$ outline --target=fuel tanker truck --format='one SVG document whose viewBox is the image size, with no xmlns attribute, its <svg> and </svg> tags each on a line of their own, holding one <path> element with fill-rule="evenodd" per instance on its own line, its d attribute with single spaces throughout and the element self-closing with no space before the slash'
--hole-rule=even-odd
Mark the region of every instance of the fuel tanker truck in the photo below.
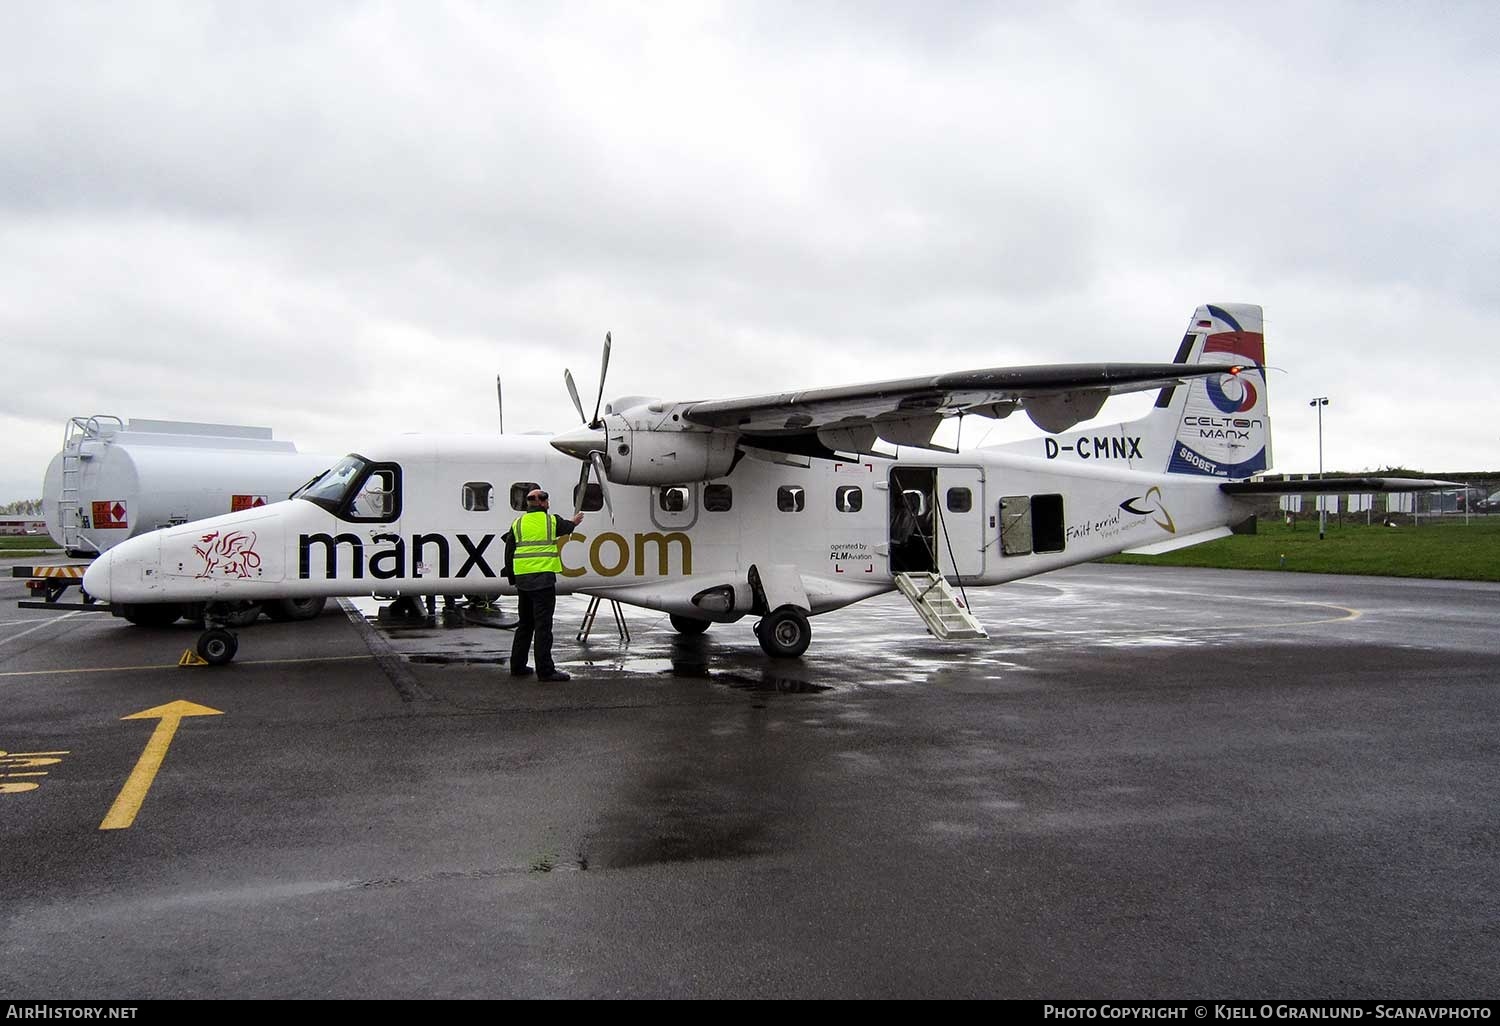
<svg viewBox="0 0 1500 1026">
<path fill-rule="evenodd" d="M 292 442 L 274 440 L 270 428 L 96 416 L 74 417 L 66 425 L 63 448 L 47 467 L 43 491 L 44 515 L 49 533 L 74 558 L 87 560 L 138 534 L 283 500 L 335 462 L 323 455 L 300 452 Z M 263 612 L 277 620 L 311 619 L 321 613 L 325 599 L 267 600 L 234 615 L 243 624 Z M 140 625 L 167 625 L 181 617 L 200 618 L 201 610 L 179 604 L 136 604 L 110 608 L 114 614 Z M 48 605 L 64 609 L 56 602 L 64 588 L 81 580 L 83 566 L 28 568 L 32 589 L 46 592 Z"/>
</svg>

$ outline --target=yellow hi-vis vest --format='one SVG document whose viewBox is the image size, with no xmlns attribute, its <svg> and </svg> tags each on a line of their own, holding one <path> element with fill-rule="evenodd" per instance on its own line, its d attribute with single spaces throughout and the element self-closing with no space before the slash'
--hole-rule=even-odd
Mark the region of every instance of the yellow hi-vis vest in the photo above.
<svg viewBox="0 0 1500 1026">
<path fill-rule="evenodd" d="M 548 572 L 560 574 L 563 568 L 559 553 L 559 548 L 554 515 L 545 511 L 531 511 L 513 521 L 511 532 L 516 542 L 516 547 L 512 565 L 513 572 L 516 576 Z"/>
</svg>

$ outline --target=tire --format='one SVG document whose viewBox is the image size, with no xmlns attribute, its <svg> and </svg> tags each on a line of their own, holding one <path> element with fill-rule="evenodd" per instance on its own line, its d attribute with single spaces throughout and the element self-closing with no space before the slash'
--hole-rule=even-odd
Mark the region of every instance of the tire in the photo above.
<svg viewBox="0 0 1500 1026">
<path fill-rule="evenodd" d="M 711 625 L 712 621 L 683 616 L 676 614 L 669 614 L 669 620 L 675 631 L 684 636 L 697 636 L 706 632 Z"/>
<path fill-rule="evenodd" d="M 234 634 L 219 628 L 206 630 L 198 639 L 196 646 L 197 654 L 211 665 L 225 665 L 233 659 L 237 651 L 237 639 Z"/>
<path fill-rule="evenodd" d="M 764 651 L 773 658 L 797 658 L 805 652 L 811 641 L 811 631 L 807 616 L 799 609 L 793 606 L 781 606 L 762 620 L 756 627 L 757 638 Z"/>
<path fill-rule="evenodd" d="M 323 597 L 275 600 L 263 605 L 263 611 L 273 620 L 279 622 L 306 621 L 320 616 L 325 608 L 327 599 Z"/>
<path fill-rule="evenodd" d="M 149 628 L 165 628 L 175 623 L 181 614 L 181 607 L 173 602 L 165 604 L 139 604 L 127 605 L 122 608 L 122 617 L 134 625 Z"/>
</svg>

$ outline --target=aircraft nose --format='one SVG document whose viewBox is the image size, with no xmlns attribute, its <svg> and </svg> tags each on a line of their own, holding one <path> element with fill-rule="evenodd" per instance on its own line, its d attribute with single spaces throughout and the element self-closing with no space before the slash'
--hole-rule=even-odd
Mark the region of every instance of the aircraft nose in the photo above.
<svg viewBox="0 0 1500 1026">
<path fill-rule="evenodd" d="M 83 589 L 92 597 L 106 601 L 110 601 L 110 589 L 114 551 L 110 550 L 95 558 L 85 572 L 82 583 Z"/>
<path fill-rule="evenodd" d="M 607 433 L 603 430 L 582 426 L 555 436 L 551 441 L 552 446 L 565 454 L 580 460 L 588 461 L 590 451 L 607 452 Z"/>
</svg>

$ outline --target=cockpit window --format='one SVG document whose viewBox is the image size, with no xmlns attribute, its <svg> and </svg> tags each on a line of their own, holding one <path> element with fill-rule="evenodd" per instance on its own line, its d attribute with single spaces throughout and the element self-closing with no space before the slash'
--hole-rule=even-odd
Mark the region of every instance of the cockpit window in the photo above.
<svg viewBox="0 0 1500 1026">
<path fill-rule="evenodd" d="M 291 492 L 288 496 L 289 499 L 294 499 L 299 497 L 310 487 L 321 480 L 328 471 L 324 470 L 314 475 Z"/>
<path fill-rule="evenodd" d="M 351 455 L 345 457 L 302 491 L 299 497 L 313 501 L 334 512 L 347 495 L 354 480 L 359 477 L 366 465 L 365 461 L 357 456 Z"/>
<path fill-rule="evenodd" d="M 400 467 L 392 463 L 374 463 L 351 453 L 299 493 L 297 497 L 311 501 L 344 520 L 371 522 L 391 522 L 399 518 L 401 510 Z"/>
</svg>

